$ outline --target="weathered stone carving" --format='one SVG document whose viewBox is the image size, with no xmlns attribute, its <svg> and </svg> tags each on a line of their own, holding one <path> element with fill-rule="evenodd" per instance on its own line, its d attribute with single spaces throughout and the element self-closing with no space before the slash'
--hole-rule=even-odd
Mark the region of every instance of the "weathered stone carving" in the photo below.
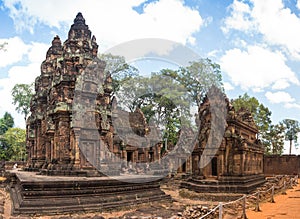
<svg viewBox="0 0 300 219">
<path fill-rule="evenodd" d="M 74 109 L 72 107 L 76 83 L 78 84 L 83 71 L 85 71 L 85 84 L 87 92 L 95 92 L 96 85 L 86 83 L 87 79 L 91 81 L 95 81 L 89 73 L 87 67 L 92 65 L 97 56 L 98 47 L 95 36 L 91 37 L 91 32 L 86 24 L 82 14 L 78 13 L 70 29 L 67 40 L 62 44 L 58 36 L 53 38 L 52 45 L 47 52 L 45 61 L 41 64 L 41 75 L 35 80 L 35 89 L 36 93 L 32 99 L 31 108 L 31 115 L 28 120 L 27 125 L 28 136 L 27 141 L 29 158 L 27 163 L 28 168 L 54 170 L 58 171 L 67 170 L 81 170 L 92 167 L 86 160 L 79 149 L 76 139 L 73 124 L 74 123 L 72 115 Z M 110 94 L 111 80 L 109 76 L 104 74 L 106 86 L 104 90 L 100 92 L 97 101 L 100 103 L 94 104 L 105 110 L 109 109 L 110 102 Z M 110 132 L 109 127 L 109 114 L 104 120 L 104 112 L 97 111 L 94 118 L 98 118 L 98 123 L 99 133 L 103 131 Z M 99 70 L 104 72 L 105 63 L 103 63 Z M 105 104 L 99 104 L 105 100 Z M 90 121 L 91 123 L 96 121 Z"/>
<path fill-rule="evenodd" d="M 226 113 L 224 118 L 215 118 L 219 121 L 225 120 L 225 131 L 220 145 L 215 145 L 208 140 L 214 141 L 214 133 L 212 133 L 212 138 L 208 138 L 211 133 L 216 131 L 211 128 L 211 118 L 212 120 L 211 106 L 213 101 L 218 101 L 218 98 L 209 100 L 207 97 L 199 108 L 199 122 L 200 128 L 198 142 L 192 154 L 192 168 L 193 176 L 191 180 L 194 184 L 187 182 L 182 184 L 184 187 L 192 189 L 196 191 L 209 192 L 225 191 L 232 192 L 248 192 L 253 189 L 258 185 L 264 182 L 263 175 L 263 155 L 264 151 L 263 146 L 257 138 L 258 130 L 251 115 L 247 110 L 243 109 L 236 111 L 225 95 L 222 98 L 226 104 L 226 112 L 220 112 L 216 114 L 217 116 Z M 216 153 L 210 154 L 209 152 L 204 155 L 204 151 L 209 144 L 212 148 L 216 147 Z M 209 165 L 201 166 L 200 160 L 205 158 L 210 159 Z M 217 183 L 210 180 L 217 180 L 219 185 L 217 188 L 214 184 Z M 201 184 L 197 184 L 197 180 L 202 180 Z M 222 104 L 218 102 L 216 105 Z M 207 181 L 206 179 L 212 179 Z"/>
<path fill-rule="evenodd" d="M 63 44 L 58 36 L 55 36 L 43 62 L 41 66 L 41 75 L 36 78 L 35 85 L 36 93 L 32 99 L 31 106 L 31 114 L 27 122 L 27 134 L 28 158 L 27 169 L 41 170 L 49 174 L 75 174 L 81 171 L 98 172 L 92 167 L 112 157 L 108 150 L 126 161 L 139 162 L 145 162 L 160 159 L 160 142 L 156 141 L 155 147 L 150 148 L 150 142 L 155 141 L 158 133 L 153 129 L 151 133 L 143 114 L 139 109 L 132 113 L 117 110 L 110 98 L 112 90 L 112 79 L 108 73 L 104 71 L 105 63 L 97 58 L 98 47 L 95 36 L 91 36 L 91 32 L 86 24 L 82 14 L 78 13 L 69 31 L 68 38 Z M 104 142 L 107 150 L 99 149 L 100 141 Z M 121 132 L 126 135 L 126 140 L 120 137 Z M 113 118 L 120 128 L 113 126 Z M 135 141 L 139 137 L 144 138 L 145 141 Z M 76 103 L 75 97 L 81 101 Z M 89 130 L 94 127 L 94 131 Z"/>
</svg>

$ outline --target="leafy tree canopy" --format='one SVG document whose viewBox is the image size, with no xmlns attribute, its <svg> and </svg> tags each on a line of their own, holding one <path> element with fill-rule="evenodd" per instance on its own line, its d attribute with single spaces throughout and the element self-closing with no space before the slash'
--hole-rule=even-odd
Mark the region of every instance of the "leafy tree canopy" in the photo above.
<svg viewBox="0 0 300 219">
<path fill-rule="evenodd" d="M 189 109 L 190 105 L 190 102 L 184 87 L 170 77 L 166 76 L 161 72 L 157 73 L 152 73 L 150 77 L 143 77 L 141 76 L 135 77 L 122 83 L 120 89 L 116 94 L 118 105 L 125 110 L 133 112 L 136 108 L 140 108 L 143 112 L 148 123 L 155 123 L 162 131 L 165 139 L 174 144 L 176 143 L 178 135 L 177 134 L 182 124 L 187 124 L 190 117 Z"/>
<path fill-rule="evenodd" d="M 244 95 L 238 97 L 237 99 L 233 100 L 233 103 L 232 103 L 234 107 L 237 111 L 241 109 L 242 108 L 247 109 L 250 113 L 251 111 L 254 120 L 258 128 L 259 132 L 259 137 L 261 140 L 265 140 L 266 135 L 269 129 L 272 122 L 271 119 L 271 111 L 261 103 L 254 97 L 250 97 L 246 92 Z"/>
<path fill-rule="evenodd" d="M 13 104 L 16 105 L 16 108 L 15 108 L 18 112 L 23 114 L 24 116 L 25 122 L 30 111 L 30 102 L 33 95 L 33 84 L 16 84 L 13 88 L 11 92 L 13 99 Z"/>
<path fill-rule="evenodd" d="M 162 71 L 163 74 L 170 77 L 174 79 L 182 85 L 184 86 L 191 96 L 193 101 L 199 107 L 203 100 L 206 94 L 212 86 L 214 86 L 223 90 L 222 76 L 220 69 L 220 65 L 213 63 L 210 59 L 206 58 L 207 59 L 201 59 L 197 61 L 190 62 L 190 65 L 186 67 L 180 67 L 177 71 L 168 70 Z"/>
<path fill-rule="evenodd" d="M 4 153 L 5 155 L 5 159 L 7 160 L 14 161 L 23 160 L 25 159 L 26 151 L 26 132 L 24 129 L 18 128 L 11 128 L 7 130 L 3 136 L 3 141 L 5 142 L 6 146 Z"/>
<path fill-rule="evenodd" d="M 285 128 L 283 124 L 281 123 L 278 124 L 274 125 L 270 125 L 268 132 L 266 136 L 265 146 L 266 146 L 265 150 L 266 154 L 282 155 L 284 148 L 284 134 Z"/>
<path fill-rule="evenodd" d="M 282 122 L 283 127 L 284 125 L 285 131 L 285 140 L 289 141 L 290 143 L 289 154 L 291 154 L 292 147 L 292 143 L 294 140 L 294 142 L 297 146 L 297 142 L 298 138 L 297 136 L 300 131 L 300 125 L 298 121 L 297 120 L 289 119 L 284 119 Z"/>
<path fill-rule="evenodd" d="M 126 61 L 124 57 L 110 54 L 100 54 L 98 57 L 106 63 L 105 71 L 110 73 L 108 74 L 110 74 L 112 78 L 113 94 L 120 89 L 120 86 L 127 80 L 138 75 L 138 70 L 133 66 L 129 65 Z"/>
<path fill-rule="evenodd" d="M 8 129 L 13 127 L 14 125 L 14 120 L 10 113 L 6 112 L 5 112 L 4 116 L 1 118 L 0 119 L 0 135 L 3 135 Z"/>
<path fill-rule="evenodd" d="M 265 146 L 265 153 L 270 154 L 274 153 L 277 154 L 281 154 L 283 151 L 283 146 L 284 144 L 283 139 L 283 135 L 282 133 L 283 129 L 282 125 L 278 124 L 276 125 L 272 125 L 271 116 L 271 111 L 254 97 L 251 97 L 246 93 L 234 100 L 232 104 L 236 110 L 240 110 L 242 108 L 246 109 L 251 112 L 255 123 L 257 125 L 259 133 L 258 132 L 258 137 L 262 142 Z"/>
</svg>

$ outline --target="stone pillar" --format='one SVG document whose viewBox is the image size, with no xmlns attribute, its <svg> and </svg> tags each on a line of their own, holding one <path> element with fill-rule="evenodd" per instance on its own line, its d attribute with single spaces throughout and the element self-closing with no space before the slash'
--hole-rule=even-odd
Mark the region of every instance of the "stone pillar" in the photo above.
<svg viewBox="0 0 300 219">
<path fill-rule="evenodd" d="M 135 162 L 139 161 L 138 160 L 138 150 L 134 151 L 133 155 L 134 153 L 133 160 Z"/>
<path fill-rule="evenodd" d="M 43 165 L 45 161 L 45 148 L 44 133 L 42 131 L 42 124 L 40 120 L 37 123 L 37 142 L 36 161 L 36 167 L 41 168 Z"/>
<path fill-rule="evenodd" d="M 56 153 L 56 157 L 58 161 L 59 164 L 64 166 L 70 162 L 70 120 L 69 113 L 67 112 L 60 112 L 60 113 L 56 115 L 54 119 L 56 125 L 55 136 L 54 134 L 54 139 L 56 143 L 55 148 Z"/>
<path fill-rule="evenodd" d="M 74 168 L 76 168 L 80 169 L 80 152 L 78 138 L 79 140 L 79 135 L 80 131 L 78 130 L 74 131 L 74 136 L 73 143 L 72 147 L 73 145 L 74 155 Z"/>
<path fill-rule="evenodd" d="M 241 160 L 240 173 L 241 175 L 245 175 L 244 168 L 246 156 L 244 151 L 243 153 L 242 151 L 241 156 Z"/>
</svg>

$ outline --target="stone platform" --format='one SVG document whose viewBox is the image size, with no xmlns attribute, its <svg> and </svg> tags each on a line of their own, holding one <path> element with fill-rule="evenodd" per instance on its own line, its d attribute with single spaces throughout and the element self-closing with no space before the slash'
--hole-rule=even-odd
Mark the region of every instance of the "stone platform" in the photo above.
<svg viewBox="0 0 300 219">
<path fill-rule="evenodd" d="M 112 178 L 106 177 L 77 177 L 47 176 L 37 175 L 36 173 L 19 171 L 11 171 L 11 178 L 10 192 L 12 201 L 12 214 L 39 215 L 46 215 L 79 212 L 100 212 L 145 203 L 165 200 L 170 201 L 172 198 L 160 190 L 160 177 L 147 176 L 143 175 L 125 175 Z M 146 177 L 148 182 L 140 182 Z"/>
<path fill-rule="evenodd" d="M 249 176 L 227 176 L 229 177 L 223 176 L 218 179 L 200 179 L 192 178 L 182 182 L 181 184 L 181 188 L 186 188 L 193 191 L 197 192 L 208 193 L 249 193 L 254 190 L 259 186 L 265 183 L 265 179 L 264 175 L 253 175 Z"/>
</svg>

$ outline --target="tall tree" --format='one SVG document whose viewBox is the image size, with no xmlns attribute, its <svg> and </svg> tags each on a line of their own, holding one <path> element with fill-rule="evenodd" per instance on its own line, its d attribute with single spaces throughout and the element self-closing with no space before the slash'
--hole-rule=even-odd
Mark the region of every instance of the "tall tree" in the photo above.
<svg viewBox="0 0 300 219">
<path fill-rule="evenodd" d="M 13 99 L 13 104 L 16 105 L 16 110 L 24 115 L 25 123 L 30 110 L 30 102 L 33 95 L 33 84 L 16 84 L 11 91 Z"/>
<path fill-rule="evenodd" d="M 8 129 L 13 127 L 14 125 L 14 120 L 10 113 L 6 112 L 5 112 L 4 116 L 1 118 L 0 119 L 0 135 L 3 135 Z"/>
<path fill-rule="evenodd" d="M 193 101 L 199 107 L 203 100 L 206 94 L 212 86 L 218 87 L 223 90 L 222 77 L 219 64 L 213 63 L 210 59 L 206 58 L 207 59 L 201 59 L 197 61 L 190 62 L 190 65 L 186 67 L 180 67 L 180 69 L 176 71 L 170 70 L 166 70 L 162 71 L 164 75 L 171 77 L 177 81 L 184 86 L 191 96 Z"/>
<path fill-rule="evenodd" d="M 143 76 L 136 77 L 123 83 L 120 89 L 116 94 L 119 105 L 124 109 L 133 112 L 136 108 L 140 108 L 143 112 L 148 123 L 153 122 L 160 128 L 166 141 L 170 142 L 174 145 L 176 143 L 178 136 L 177 134 L 182 124 L 186 125 L 190 117 L 189 110 L 190 103 L 185 91 L 185 88 L 171 78 L 166 76 L 160 72 L 158 73 L 152 73 L 150 77 L 141 77 Z"/>
<path fill-rule="evenodd" d="M 280 155 L 283 153 L 284 147 L 284 141 L 285 137 L 284 133 L 285 129 L 284 125 L 281 123 L 274 125 L 270 125 L 269 130 L 266 136 L 265 146 L 266 144 L 265 150 L 266 154 Z"/>
<path fill-rule="evenodd" d="M 237 99 L 233 100 L 233 105 L 236 110 L 240 110 L 242 108 L 247 109 L 250 113 L 251 111 L 254 120 L 258 128 L 259 132 L 258 138 L 263 141 L 267 141 L 267 136 L 270 126 L 272 122 L 270 116 L 271 118 L 271 111 L 261 103 L 254 97 L 251 97 L 246 93 L 241 96 L 240 95 Z"/>
<path fill-rule="evenodd" d="M 272 125 L 271 116 L 271 111 L 254 97 L 251 97 L 246 93 L 231 102 L 236 110 L 238 110 L 242 108 L 246 109 L 251 112 L 255 123 L 258 129 L 258 137 L 261 141 L 265 147 L 265 154 L 271 154 L 273 153 L 278 154 L 282 154 L 283 142 L 282 137 L 280 133 L 282 129 L 281 125 Z"/>
<path fill-rule="evenodd" d="M 233 103 L 232 103 L 236 111 L 242 108 L 246 109 L 254 115 L 257 114 L 258 109 L 259 105 L 259 101 L 254 97 L 250 97 L 247 93 L 244 93 L 241 97 L 241 95 L 237 98 L 233 100 Z"/>
<path fill-rule="evenodd" d="M 3 160 L 7 160 L 7 150 L 8 146 L 4 138 L 4 134 L 11 128 L 14 126 L 14 120 L 10 113 L 6 112 L 2 118 L 0 118 L 0 159 Z"/>
<path fill-rule="evenodd" d="M 289 154 L 291 154 L 292 146 L 293 140 L 296 145 L 297 143 L 297 136 L 300 131 L 300 126 L 298 121 L 297 120 L 289 119 L 284 119 L 282 122 L 285 128 L 285 140 L 288 140 L 290 143 Z"/>
<path fill-rule="evenodd" d="M 112 82 L 113 90 L 112 96 L 119 90 L 123 83 L 128 80 L 138 75 L 138 69 L 133 66 L 128 64 L 125 59 L 124 57 L 110 54 L 100 54 L 98 57 L 106 63 L 105 71 L 109 73 L 110 74 L 112 78 Z"/>
<path fill-rule="evenodd" d="M 3 136 L 3 140 L 4 140 L 7 146 L 6 151 L 6 158 L 7 160 L 16 161 L 23 160 L 25 159 L 26 151 L 26 132 L 24 129 L 18 128 L 9 128 Z"/>
</svg>

